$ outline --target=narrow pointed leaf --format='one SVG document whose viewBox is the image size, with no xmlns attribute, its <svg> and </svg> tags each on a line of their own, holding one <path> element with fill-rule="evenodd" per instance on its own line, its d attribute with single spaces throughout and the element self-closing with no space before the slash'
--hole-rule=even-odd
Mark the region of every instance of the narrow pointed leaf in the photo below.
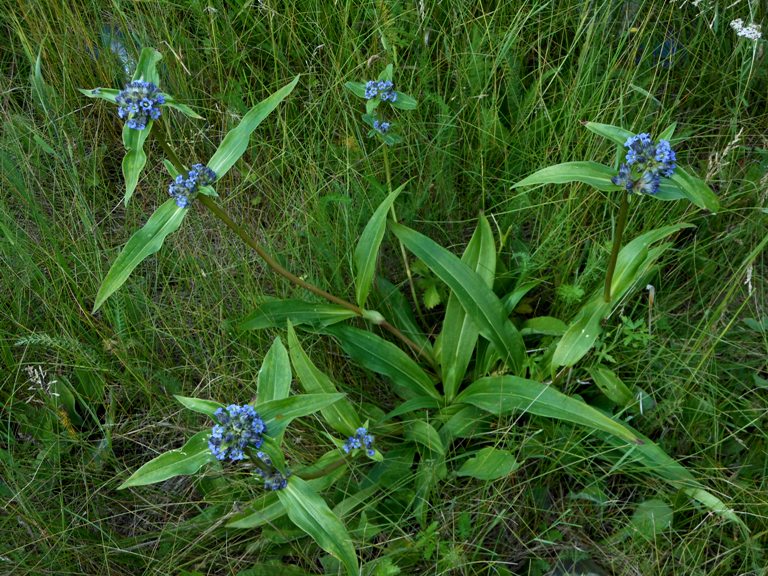
<svg viewBox="0 0 768 576">
<path fill-rule="evenodd" d="M 218 402 L 204 399 L 174 395 L 175 399 L 188 409 L 214 418 L 214 413 L 220 408 L 224 408 L 224 405 Z"/>
<path fill-rule="evenodd" d="M 358 562 L 353 544 L 346 529 L 339 519 L 330 509 L 326 503 L 307 482 L 297 477 L 292 477 L 285 489 L 278 491 L 278 496 L 292 522 L 314 539 L 321 548 L 339 560 L 345 568 L 347 576 L 358 576 Z"/>
<path fill-rule="evenodd" d="M 277 438 L 294 419 L 305 416 L 324 409 L 343 399 L 346 395 L 339 393 L 322 393 L 318 394 L 304 394 L 257 404 L 256 410 L 264 421 L 269 435 Z"/>
<path fill-rule="evenodd" d="M 93 98 L 102 99 L 112 103 L 116 105 L 116 98 L 120 91 L 121 90 L 115 89 L 103 88 L 99 87 L 92 89 L 78 89 L 80 92 L 88 97 Z"/>
<path fill-rule="evenodd" d="M 719 199 L 707 184 L 702 180 L 689 174 L 681 167 L 677 167 L 670 180 L 680 188 L 685 196 L 694 204 L 700 208 L 708 210 L 713 213 L 719 212 L 720 207 Z"/>
<path fill-rule="evenodd" d="M 143 130 L 137 130 L 129 128 L 127 124 L 124 124 L 122 133 L 124 146 L 127 151 L 122 161 L 122 169 L 126 187 L 124 198 L 124 204 L 127 205 L 135 190 L 141 173 L 146 163 L 147 157 L 143 149 L 144 144 L 152 129 L 153 121 L 149 120 L 146 126 Z"/>
<path fill-rule="evenodd" d="M 99 309 L 106 299 L 118 289 L 128 278 L 133 270 L 145 259 L 159 250 L 167 236 L 177 230 L 188 212 L 187 208 L 179 208 L 173 199 L 169 199 L 156 210 L 142 228 L 133 234 L 109 270 L 98 291 L 94 305 L 93 312 Z"/>
<path fill-rule="evenodd" d="M 393 102 L 390 101 L 391 106 L 398 109 L 407 111 L 416 109 L 418 106 L 418 101 L 410 95 L 400 92 L 396 92 L 396 100 Z"/>
<path fill-rule="evenodd" d="M 387 216 L 395 200 L 404 188 L 406 184 L 403 184 L 387 196 L 375 211 L 363 231 L 355 249 L 353 259 L 355 270 L 355 285 L 356 301 L 361 308 L 365 308 L 365 303 L 373 283 L 380 246 L 385 232 Z"/>
<path fill-rule="evenodd" d="M 377 306 L 387 318 L 391 318 L 392 322 L 400 331 L 417 344 L 431 357 L 435 357 L 431 342 L 421 330 L 418 325 L 413 314 L 412 308 L 409 303 L 398 288 L 379 275 L 376 281 L 377 292 L 380 297 L 377 301 Z"/>
<path fill-rule="evenodd" d="M 495 415 L 518 411 L 578 424 L 593 430 L 601 430 L 634 444 L 640 443 L 637 435 L 627 428 L 581 400 L 567 396 L 553 387 L 535 381 L 513 376 L 493 376 L 480 379 L 469 385 L 457 398 L 456 402 L 474 405 Z"/>
<path fill-rule="evenodd" d="M 117 488 L 119 489 L 156 483 L 180 475 L 190 475 L 195 473 L 205 464 L 216 461 L 208 446 L 208 439 L 210 435 L 210 430 L 205 430 L 193 435 L 182 448 L 169 451 L 162 454 L 145 464 Z"/>
<path fill-rule="evenodd" d="M 134 80 L 143 80 L 159 86 L 159 75 L 157 71 L 157 65 L 162 58 L 162 54 L 153 48 L 149 47 L 145 47 L 141 51 L 135 72 L 132 78 Z"/>
<path fill-rule="evenodd" d="M 440 337 L 440 364 L 445 395 L 448 402 L 452 401 L 464 376 L 475 349 L 479 333 L 477 326 L 466 312 L 456 294 L 452 292 L 449 296 Z M 476 229 L 463 255 L 461 260 L 480 277 L 488 288 L 492 288 L 495 276 L 496 252 L 492 230 L 486 218 L 481 215 Z"/>
<path fill-rule="evenodd" d="M 297 299 L 279 299 L 265 298 L 258 308 L 252 312 L 237 325 L 240 330 L 254 330 L 277 327 L 283 328 L 288 320 L 294 325 L 308 325 L 316 328 L 323 327 L 340 322 L 356 316 L 354 312 L 340 306 L 331 304 L 309 302 Z"/>
<path fill-rule="evenodd" d="M 530 175 L 514 185 L 513 188 L 542 184 L 560 184 L 574 182 L 581 182 L 607 192 L 621 190 L 621 187 L 612 183 L 611 178 L 617 175 L 616 171 L 609 167 L 592 161 L 575 161 L 546 167 Z"/>
<path fill-rule="evenodd" d="M 178 102 L 172 97 L 168 95 L 165 95 L 165 102 L 164 106 L 175 109 L 182 113 L 188 117 L 195 119 L 205 119 L 198 114 L 190 107 L 182 103 Z"/>
<path fill-rule="evenodd" d="M 464 463 L 455 474 L 460 477 L 471 477 L 481 480 L 490 481 L 505 477 L 518 469 L 520 465 L 513 454 L 506 450 L 499 449 L 492 447 L 486 447 L 476 453 Z"/>
<path fill-rule="evenodd" d="M 613 125 L 591 122 L 587 122 L 583 125 L 590 131 L 614 142 L 620 146 L 623 146 L 627 139 L 635 135 L 633 132 L 627 130 Z"/>
<path fill-rule="evenodd" d="M 338 389 L 333 381 L 313 364 L 300 345 L 293 326 L 288 323 L 288 340 L 289 352 L 294 371 L 304 391 L 311 394 L 322 393 L 337 393 Z M 351 404 L 346 399 L 342 399 L 322 409 L 321 413 L 330 427 L 344 435 L 351 436 L 361 424 L 360 420 Z"/>
<path fill-rule="evenodd" d="M 259 403 L 283 399 L 289 396 L 292 377 L 289 358 L 287 351 L 279 337 L 276 337 L 263 361 L 257 377 L 257 396 Z"/>
<path fill-rule="evenodd" d="M 291 82 L 249 110 L 236 127 L 229 132 L 207 164 L 216 174 L 218 179 L 222 178 L 235 163 L 246 152 L 251 134 L 268 115 L 288 96 L 298 83 L 299 75 Z"/>
<path fill-rule="evenodd" d="M 482 335 L 496 347 L 505 362 L 516 372 L 522 371 L 525 348 L 520 334 L 508 318 L 501 302 L 480 276 L 454 255 L 443 248 L 427 237 L 399 224 L 392 223 L 392 229 L 405 246 L 427 265 L 443 282 L 447 284 Z"/>
<path fill-rule="evenodd" d="M 355 362 L 372 371 L 383 375 L 390 379 L 397 389 L 401 396 L 407 399 L 424 396 L 440 400 L 441 396 L 435 387 L 434 383 L 421 367 L 402 350 L 395 345 L 370 332 L 346 326 L 337 325 L 324 330 L 339 339 L 342 348 Z"/>
</svg>

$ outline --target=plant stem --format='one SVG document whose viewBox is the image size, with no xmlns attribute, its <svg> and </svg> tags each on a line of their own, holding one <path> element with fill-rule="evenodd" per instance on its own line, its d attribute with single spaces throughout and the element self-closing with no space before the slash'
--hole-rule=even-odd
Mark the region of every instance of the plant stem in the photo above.
<svg viewBox="0 0 768 576">
<path fill-rule="evenodd" d="M 343 457 L 332 462 L 321 469 L 313 472 L 306 472 L 298 471 L 295 475 L 305 480 L 309 480 L 323 477 L 346 463 L 347 459 Z"/>
<path fill-rule="evenodd" d="M 622 193 L 621 201 L 620 205 L 618 218 L 614 234 L 614 240 L 611 254 L 606 273 L 604 293 L 604 299 L 607 303 L 611 302 L 611 290 L 613 277 L 617 261 L 619 251 L 621 247 L 623 234 L 626 224 L 627 219 L 629 202 L 628 201 L 629 193 Z"/>
<path fill-rule="evenodd" d="M 364 317 L 364 311 L 359 307 L 343 299 L 339 298 L 293 274 L 282 266 L 264 250 L 262 246 L 228 215 L 226 211 L 210 196 L 199 194 L 196 199 L 231 230 L 246 244 L 256 251 L 257 253 L 272 270 L 296 285 L 331 302 L 351 311 L 359 317 Z M 417 356 L 421 356 L 434 368 L 435 361 L 427 351 L 402 333 L 399 329 L 384 320 L 379 325 L 409 347 Z M 158 124 L 154 124 L 152 131 L 159 143 L 177 170 L 183 174 L 186 170 L 173 149 L 168 143 Z"/>
</svg>

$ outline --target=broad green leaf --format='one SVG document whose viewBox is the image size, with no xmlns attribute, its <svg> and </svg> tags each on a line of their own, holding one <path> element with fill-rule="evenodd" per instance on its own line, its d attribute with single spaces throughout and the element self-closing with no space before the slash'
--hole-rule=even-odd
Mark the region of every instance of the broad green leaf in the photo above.
<svg viewBox="0 0 768 576">
<path fill-rule="evenodd" d="M 613 371 L 603 366 L 596 366 L 587 370 L 600 390 L 613 402 L 620 407 L 624 407 L 628 406 L 634 402 L 634 396 L 624 383 L 618 377 Z"/>
<path fill-rule="evenodd" d="M 567 329 L 567 325 L 561 320 L 553 317 L 545 316 L 527 319 L 520 331 L 523 336 L 532 335 L 541 335 L 560 336 L 564 334 Z"/>
<path fill-rule="evenodd" d="M 217 174 L 217 179 L 221 179 L 245 152 L 247 148 L 251 134 L 268 115 L 288 96 L 298 83 L 300 76 L 296 76 L 294 80 L 249 110 L 234 129 L 230 130 L 216 151 L 207 164 Z"/>
<path fill-rule="evenodd" d="M 674 136 L 675 131 L 677 126 L 677 122 L 673 122 L 673 123 L 669 125 L 666 129 L 661 132 L 658 137 L 658 140 L 664 140 L 671 141 Z"/>
<path fill-rule="evenodd" d="M 306 481 L 295 476 L 289 479 L 288 485 L 285 489 L 278 491 L 278 496 L 292 522 L 314 539 L 321 548 L 340 561 L 344 566 L 348 576 L 358 576 L 358 562 L 353 544 L 346 529 L 339 519 L 330 509 L 326 503 L 312 488 Z"/>
<path fill-rule="evenodd" d="M 368 331 L 361 330 L 347 326 L 338 325 L 326 328 L 325 332 L 334 336 L 339 340 L 342 348 L 355 362 L 367 369 L 385 376 L 391 380 L 400 394 L 406 399 L 425 396 L 437 399 L 441 398 L 434 383 L 419 365 L 397 346 Z"/>
<path fill-rule="evenodd" d="M 633 514 L 631 522 L 632 526 L 637 533 L 649 540 L 654 540 L 656 536 L 660 534 L 671 527 L 673 518 L 673 512 L 670 506 L 664 502 L 658 499 L 650 499 L 642 502 L 638 505 Z"/>
<path fill-rule="evenodd" d="M 324 409 L 344 398 L 345 394 L 337 393 L 320 393 L 318 394 L 304 394 L 270 401 L 263 403 L 259 402 L 256 409 L 266 425 L 268 435 L 278 439 L 287 426 L 294 419 L 305 416 Z"/>
<path fill-rule="evenodd" d="M 453 292 L 482 335 L 493 343 L 506 363 L 516 372 L 522 371 L 525 349 L 521 335 L 509 320 L 500 301 L 481 277 L 458 258 L 427 237 L 404 226 L 392 222 L 392 229 L 405 246 L 427 265 Z"/>
<path fill-rule="evenodd" d="M 416 420 L 407 426 L 404 435 L 406 439 L 417 443 L 425 447 L 431 453 L 441 456 L 445 455 L 446 448 L 435 428 L 426 422 L 421 420 Z"/>
<path fill-rule="evenodd" d="M 467 476 L 481 480 L 485 480 L 490 481 L 505 477 L 518 469 L 520 465 L 513 454 L 506 450 L 503 450 L 492 447 L 486 447 L 479 451 L 472 457 L 465 461 L 461 468 L 456 472 L 457 476 Z"/>
<path fill-rule="evenodd" d="M 453 404 L 445 408 L 441 413 L 441 418 L 444 414 L 447 418 L 444 423 L 439 429 L 440 435 L 446 445 L 450 444 L 455 438 L 470 438 L 490 433 L 489 417 L 488 413 L 475 406 Z"/>
<path fill-rule="evenodd" d="M 205 464 L 217 461 L 208 447 L 208 441 L 210 434 L 210 430 L 205 430 L 193 435 L 182 448 L 169 451 L 162 454 L 145 464 L 118 487 L 118 489 L 151 484 L 163 481 L 178 475 L 190 475 L 195 473 Z"/>
<path fill-rule="evenodd" d="M 578 424 L 591 429 L 604 431 L 635 444 L 640 442 L 636 434 L 621 424 L 581 400 L 567 396 L 553 387 L 535 381 L 513 376 L 491 376 L 472 382 L 457 398 L 456 402 L 474 405 L 495 415 L 518 411 Z"/>
<path fill-rule="evenodd" d="M 389 63 L 382 71 L 377 78 L 377 80 L 392 81 L 393 79 L 393 70 L 394 68 L 392 63 Z"/>
<path fill-rule="evenodd" d="M 225 527 L 232 528 L 253 528 L 270 523 L 286 514 L 283 504 L 279 500 L 276 492 L 270 491 L 253 500 L 237 513 L 230 517 Z M 309 485 L 317 492 L 322 492 L 328 488 L 345 473 L 345 468 L 341 467 L 338 472 L 326 475 L 308 481 Z M 332 453 L 334 459 L 338 459 L 339 455 L 338 450 Z M 320 460 L 327 464 L 325 454 Z"/>
<path fill-rule="evenodd" d="M 292 377 L 290 363 L 287 351 L 282 343 L 281 339 L 277 337 L 270 348 L 263 361 L 257 377 L 257 398 L 260 403 L 283 399 L 289 396 Z"/>
<path fill-rule="evenodd" d="M 254 330 L 277 327 L 283 328 L 288 320 L 294 325 L 308 325 L 316 328 L 323 327 L 340 322 L 356 316 L 355 313 L 338 305 L 303 301 L 298 299 L 280 299 L 267 297 L 256 309 L 238 324 L 239 330 Z"/>
<path fill-rule="evenodd" d="M 607 166 L 591 161 L 575 161 L 547 167 L 534 173 L 512 186 L 514 188 L 539 184 L 560 184 L 572 182 L 581 182 L 592 186 L 602 191 L 608 192 L 621 190 L 621 187 L 612 183 L 611 178 L 617 175 L 617 171 Z"/>
<path fill-rule="evenodd" d="M 380 204 L 365 227 L 360 237 L 354 252 L 353 259 L 355 270 L 355 288 L 357 304 L 363 309 L 373 283 L 380 246 L 385 232 L 387 216 L 395 200 L 404 188 L 406 184 L 403 184 L 387 196 L 384 201 Z"/>
<path fill-rule="evenodd" d="M 425 410 L 434 410 L 440 407 L 439 401 L 429 396 L 418 396 L 402 403 L 382 417 L 379 421 L 380 424 L 401 415 L 416 411 Z"/>
<path fill-rule="evenodd" d="M 162 58 L 162 54 L 153 48 L 149 47 L 144 47 L 141 52 L 132 80 L 143 80 L 154 84 L 160 86 L 159 76 L 156 66 Z"/>
<path fill-rule="evenodd" d="M 122 161 L 122 170 L 126 185 L 124 197 L 124 202 L 126 207 L 133 194 L 137 185 L 139 177 L 146 163 L 147 157 L 143 149 L 144 144 L 152 129 L 153 121 L 149 120 L 144 130 L 137 130 L 129 128 L 127 124 L 123 124 L 122 136 L 126 153 Z"/>
<path fill-rule="evenodd" d="M 439 357 L 445 396 L 448 402 L 452 401 L 464 376 L 475 349 L 479 333 L 477 326 L 466 312 L 456 294 L 452 292 L 449 296 L 440 337 L 440 350 Z M 462 257 L 461 261 L 477 274 L 488 288 L 492 288 L 495 275 L 496 261 L 496 252 L 492 230 L 486 218 L 481 215 L 476 229 Z"/>
<path fill-rule="evenodd" d="M 603 287 L 598 288 L 591 298 L 586 302 L 572 322 L 558 344 L 552 359 L 552 366 L 572 366 L 591 349 L 602 331 L 601 321 L 610 314 L 611 310 L 620 303 L 630 290 L 650 269 L 664 250 L 648 251 L 650 245 L 690 225 L 685 223 L 669 226 L 650 231 L 634 239 L 621 249 L 618 256 L 612 284 L 612 302 L 606 303 L 603 297 Z"/>
<path fill-rule="evenodd" d="M 313 364 L 300 345 L 293 326 L 288 322 L 288 340 L 289 352 L 294 371 L 304 391 L 310 394 L 323 393 L 331 394 L 339 392 L 333 381 Z M 352 436 L 361 424 L 359 417 L 348 400 L 343 399 L 321 410 L 322 415 L 328 424 L 335 430 L 346 436 Z"/>
<path fill-rule="evenodd" d="M 685 195 L 692 203 L 701 208 L 708 210 L 713 213 L 719 212 L 720 206 L 719 200 L 715 194 L 704 181 L 687 173 L 685 170 L 678 166 L 670 179 L 675 184 L 680 188 Z"/>
<path fill-rule="evenodd" d="M 400 92 L 396 92 L 396 99 L 394 102 L 390 102 L 391 106 L 398 109 L 407 111 L 416 109 L 418 105 L 418 101 L 410 95 Z"/>
<path fill-rule="evenodd" d="M 80 92 L 88 97 L 93 98 L 102 99 L 112 103 L 116 105 L 116 98 L 120 91 L 121 90 L 115 89 L 103 88 L 99 87 L 92 89 L 78 89 Z"/>
<path fill-rule="evenodd" d="M 633 132 L 627 130 L 613 125 L 591 122 L 587 122 L 583 125 L 590 131 L 614 142 L 620 146 L 623 146 L 627 139 L 635 135 Z"/>
<path fill-rule="evenodd" d="M 387 318 L 391 318 L 400 331 L 417 344 L 426 352 L 429 357 L 434 357 L 432 345 L 417 324 L 411 306 L 398 288 L 379 275 L 376 282 L 377 291 L 381 298 L 377 305 L 385 314 Z"/>
<path fill-rule="evenodd" d="M 133 234 L 111 267 L 101 285 L 96 296 L 93 312 L 97 311 L 108 297 L 116 291 L 128 278 L 133 270 L 145 259 L 159 250 L 167 236 L 177 230 L 188 212 L 187 208 L 179 208 L 173 198 L 169 199 L 156 210 L 142 228 Z"/>
<path fill-rule="evenodd" d="M 348 81 L 344 85 L 347 89 L 351 91 L 354 95 L 360 98 L 365 98 L 365 93 L 366 87 L 365 83 Z"/>
<path fill-rule="evenodd" d="M 182 103 L 178 102 L 172 97 L 168 95 L 164 95 L 165 97 L 165 102 L 164 106 L 175 109 L 179 111 L 188 117 L 195 119 L 205 119 L 198 114 L 190 107 Z"/>
<path fill-rule="evenodd" d="M 185 408 L 214 418 L 214 413 L 220 408 L 224 408 L 224 405 L 218 402 L 192 397 L 186 397 L 178 395 L 174 395 L 174 398 L 182 404 Z"/>
<path fill-rule="evenodd" d="M 665 201 L 670 201 L 682 199 L 686 199 L 688 197 L 679 185 L 668 178 L 662 178 L 660 184 L 658 191 L 653 197 L 658 200 Z"/>
<path fill-rule="evenodd" d="M 502 299 L 504 309 L 507 315 L 510 315 L 515 309 L 528 292 L 540 284 L 540 281 L 524 281 L 511 292 Z"/>
</svg>

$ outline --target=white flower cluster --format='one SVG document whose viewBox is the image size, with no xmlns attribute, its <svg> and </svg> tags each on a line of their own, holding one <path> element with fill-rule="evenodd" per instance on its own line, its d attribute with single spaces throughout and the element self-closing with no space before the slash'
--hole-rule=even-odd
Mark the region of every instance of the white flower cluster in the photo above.
<svg viewBox="0 0 768 576">
<path fill-rule="evenodd" d="M 733 20 L 730 24 L 731 28 L 735 31 L 737 35 L 755 41 L 759 40 L 762 36 L 761 31 L 761 25 L 753 23 L 745 26 L 744 21 L 740 18 Z"/>
</svg>

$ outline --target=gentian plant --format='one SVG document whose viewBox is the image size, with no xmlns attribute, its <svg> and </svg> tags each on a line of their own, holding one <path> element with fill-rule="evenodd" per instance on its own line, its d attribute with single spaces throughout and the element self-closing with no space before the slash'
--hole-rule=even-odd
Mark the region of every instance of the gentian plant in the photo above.
<svg viewBox="0 0 768 576">
<path fill-rule="evenodd" d="M 482 214 L 461 258 L 395 219 L 394 203 L 406 185 L 393 188 L 386 154 L 387 194 L 362 231 L 353 256 L 354 303 L 331 294 L 286 270 L 216 202 L 216 187 L 245 151 L 252 131 L 295 89 L 298 77 L 256 106 L 228 133 L 208 162 L 186 166 L 158 127 L 162 116 L 152 110 L 173 107 L 195 118 L 195 112 L 143 84 L 152 101 L 146 115 L 132 106 L 123 114 L 127 164 L 126 182 L 136 180 L 145 162 L 137 151 L 151 132 L 167 156 L 171 196 L 130 239 L 109 270 L 95 298 L 94 311 L 98 310 L 144 259 L 158 251 L 168 235 L 177 230 L 196 204 L 210 211 L 280 275 L 327 303 L 298 299 L 268 299 L 236 325 L 243 331 L 271 327 L 286 331 L 288 348 L 275 338 L 258 375 L 256 402 L 224 405 L 212 400 L 176 396 L 185 408 L 206 415 L 213 424 L 192 436 L 181 448 L 161 454 L 134 472 L 120 487 L 140 486 L 199 471 L 204 465 L 221 475 L 233 467 L 250 471 L 258 494 L 248 493 L 244 508 L 219 510 L 219 518 L 230 528 L 254 528 L 287 517 L 329 553 L 349 576 L 360 574 L 360 565 L 350 533 L 330 505 L 352 511 L 380 489 L 399 501 L 398 520 L 407 515 L 427 527 L 430 495 L 450 473 L 486 482 L 506 476 L 518 466 L 514 452 L 493 441 L 493 420 L 511 413 L 525 413 L 582 427 L 603 440 L 609 448 L 594 456 L 612 461 L 616 470 L 631 463 L 744 528 L 737 515 L 661 448 L 630 426 L 623 416 L 634 397 L 614 374 L 597 365 L 585 368 L 617 409 L 616 415 L 561 392 L 556 368 L 574 366 L 593 347 L 602 320 L 651 270 L 668 245 L 650 247 L 687 225 L 667 226 L 645 233 L 621 248 L 621 234 L 627 215 L 618 219 L 607 296 L 598 293 L 569 324 L 547 316 L 520 322 L 513 310 L 535 283 L 521 276 L 512 282 L 501 267 L 495 238 L 488 220 Z M 655 140 L 607 125 L 587 124 L 588 128 L 617 142 L 623 162 L 614 168 L 591 162 L 575 162 L 546 168 L 520 182 L 517 186 L 580 181 L 620 195 L 621 211 L 626 212 L 630 197 L 686 198 L 715 212 L 717 200 L 705 184 L 678 167 L 672 147 L 673 126 Z M 420 326 L 403 294 L 376 271 L 382 240 L 389 230 L 398 241 L 407 266 L 406 250 L 421 261 L 450 291 L 443 316 L 435 326 Z M 384 379 L 400 402 L 386 414 L 378 407 L 353 405 L 303 350 L 297 328 L 334 338 L 354 364 Z M 394 143 L 394 128 L 381 106 L 402 110 L 415 109 L 416 101 L 394 87 L 391 65 L 377 79 L 346 86 L 367 103 L 364 121 L 385 150 Z M 315 414 L 322 418 L 331 448 L 313 463 L 286 462 L 284 432 L 294 419 Z M 155 66 L 161 56 L 151 48 L 143 51 L 133 80 L 160 86 Z M 118 90 L 84 90 L 85 95 L 106 99 L 121 107 Z M 351 468 L 367 465 L 372 469 L 358 481 L 349 475 Z M 380 439 L 392 440 L 393 448 L 381 453 Z M 290 395 L 294 374 L 301 393 Z M 370 513 L 389 514 L 370 502 Z M 331 490 L 343 478 L 346 489 Z M 545 351 L 542 355 L 528 354 L 529 349 Z M 374 537 L 363 530 L 361 539 Z M 365 308 L 372 301 L 378 309 Z"/>
</svg>

